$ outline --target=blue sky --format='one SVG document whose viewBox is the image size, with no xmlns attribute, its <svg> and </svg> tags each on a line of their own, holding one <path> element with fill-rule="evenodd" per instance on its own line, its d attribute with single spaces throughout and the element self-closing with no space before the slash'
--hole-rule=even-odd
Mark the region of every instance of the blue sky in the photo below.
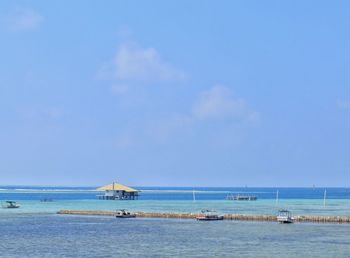
<svg viewBox="0 0 350 258">
<path fill-rule="evenodd" d="M 0 184 L 69 185 L 98 185 L 117 180 L 125 184 L 147 186 L 298 186 L 348 186 L 350 177 L 350 79 L 348 70 L 350 62 L 349 1 L 102 1 L 0 1 Z"/>
</svg>

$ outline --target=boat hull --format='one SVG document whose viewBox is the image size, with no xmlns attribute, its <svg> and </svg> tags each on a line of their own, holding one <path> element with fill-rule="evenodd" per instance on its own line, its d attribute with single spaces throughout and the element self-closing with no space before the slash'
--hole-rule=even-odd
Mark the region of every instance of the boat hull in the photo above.
<svg viewBox="0 0 350 258">
<path fill-rule="evenodd" d="M 281 224 L 289 224 L 294 222 L 294 221 L 289 219 L 287 220 L 279 220 L 277 221 Z"/>
<path fill-rule="evenodd" d="M 196 220 L 201 221 L 211 221 L 222 220 L 225 218 L 222 216 L 200 216 L 196 217 Z"/>
<path fill-rule="evenodd" d="M 134 218 L 137 216 L 135 215 L 117 215 L 114 217 L 119 218 Z"/>
<path fill-rule="evenodd" d="M 293 218 L 289 217 L 277 217 L 277 222 L 279 222 L 281 224 L 289 224 L 294 222 Z"/>
</svg>

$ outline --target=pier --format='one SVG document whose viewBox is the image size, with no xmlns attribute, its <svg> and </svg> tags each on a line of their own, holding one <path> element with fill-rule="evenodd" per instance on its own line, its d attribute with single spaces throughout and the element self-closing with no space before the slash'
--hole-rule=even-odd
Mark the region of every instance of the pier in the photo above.
<svg viewBox="0 0 350 258">
<path fill-rule="evenodd" d="M 295 222 L 323 223 L 337 223 L 341 224 L 343 223 L 350 224 L 350 216 L 311 216 L 297 215 L 293 217 Z M 161 218 L 184 219 L 196 219 L 194 218 L 199 215 L 195 213 L 169 213 L 147 212 L 136 212 L 136 217 L 145 218 Z M 263 215 L 231 214 L 224 214 L 224 220 L 247 221 L 256 221 L 277 222 L 276 215 Z M 72 210 L 61 210 L 57 212 L 57 214 L 68 215 L 77 215 L 100 216 L 114 216 L 116 212 L 110 211 L 94 211 Z"/>
</svg>

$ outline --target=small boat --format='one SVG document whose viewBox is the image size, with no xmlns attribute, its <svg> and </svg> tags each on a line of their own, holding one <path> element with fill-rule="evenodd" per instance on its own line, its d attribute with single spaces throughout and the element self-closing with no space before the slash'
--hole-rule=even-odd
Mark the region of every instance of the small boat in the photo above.
<svg viewBox="0 0 350 258">
<path fill-rule="evenodd" d="M 5 201 L 5 203 L 2 203 L 2 208 L 18 208 L 21 206 L 14 201 Z"/>
<path fill-rule="evenodd" d="M 223 220 L 224 218 L 224 216 L 222 215 L 218 215 L 215 211 L 209 210 L 202 210 L 200 215 L 196 216 L 196 220 L 203 221 L 208 221 L 219 220 Z"/>
<path fill-rule="evenodd" d="M 118 218 L 135 218 L 136 216 L 136 214 L 130 212 L 124 209 L 120 210 L 117 210 L 115 214 L 115 217 Z"/>
<path fill-rule="evenodd" d="M 282 209 L 278 211 L 277 220 L 279 223 L 283 224 L 292 223 L 294 222 L 294 218 L 292 217 L 291 212 L 285 209 Z"/>
</svg>

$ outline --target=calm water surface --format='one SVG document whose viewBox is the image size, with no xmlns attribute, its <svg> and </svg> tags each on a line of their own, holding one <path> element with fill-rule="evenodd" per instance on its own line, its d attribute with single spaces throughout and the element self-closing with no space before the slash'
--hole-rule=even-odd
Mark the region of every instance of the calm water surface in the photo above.
<svg viewBox="0 0 350 258">
<path fill-rule="evenodd" d="M 93 217 L 49 215 L 17 215 L 10 217 L 2 215 L 0 219 L 1 234 L 0 239 L 1 257 L 142 257 L 349 257 L 350 249 L 350 227 L 345 225 L 302 224 L 282 225 L 271 223 L 237 222 L 230 221 L 200 222 L 189 220 L 155 219 L 116 219 L 112 217 Z"/>
</svg>

